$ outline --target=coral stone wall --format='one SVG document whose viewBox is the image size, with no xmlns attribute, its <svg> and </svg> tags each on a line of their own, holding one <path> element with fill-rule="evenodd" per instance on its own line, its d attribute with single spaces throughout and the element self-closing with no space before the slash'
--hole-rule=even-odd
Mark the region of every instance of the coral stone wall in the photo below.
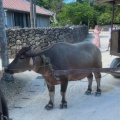
<svg viewBox="0 0 120 120">
<path fill-rule="evenodd" d="M 75 43 L 83 41 L 85 37 L 86 37 L 88 33 L 88 29 L 87 26 L 83 25 L 82 26 L 78 26 L 64 27 L 42 28 L 24 28 L 8 29 L 6 30 L 8 47 L 8 56 L 10 57 L 14 57 L 17 51 L 22 48 L 22 47 L 31 45 L 32 47 L 32 49 L 39 50 L 48 46 L 55 43 L 62 42 Z"/>
</svg>

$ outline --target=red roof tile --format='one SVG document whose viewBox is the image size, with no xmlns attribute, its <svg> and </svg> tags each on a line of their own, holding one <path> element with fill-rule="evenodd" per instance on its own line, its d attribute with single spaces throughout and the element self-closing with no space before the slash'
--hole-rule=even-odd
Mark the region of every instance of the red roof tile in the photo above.
<svg viewBox="0 0 120 120">
<path fill-rule="evenodd" d="M 17 10 L 26 12 L 30 12 L 30 2 L 29 2 L 25 0 L 3 0 L 3 7 L 6 9 Z M 50 11 L 40 7 L 36 5 L 36 13 L 40 14 L 49 15 L 51 16 L 53 13 Z"/>
</svg>

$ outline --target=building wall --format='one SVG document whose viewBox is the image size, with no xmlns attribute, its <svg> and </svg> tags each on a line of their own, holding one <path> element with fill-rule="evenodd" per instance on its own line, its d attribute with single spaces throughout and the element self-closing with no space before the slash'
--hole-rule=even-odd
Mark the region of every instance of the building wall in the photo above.
<svg viewBox="0 0 120 120">
<path fill-rule="evenodd" d="M 49 27 L 50 25 L 50 18 L 49 20 L 50 17 L 49 16 L 41 15 L 37 15 L 37 27 Z M 6 11 L 5 20 L 6 18 L 7 26 L 6 27 L 8 28 L 18 26 L 20 25 L 15 25 L 14 14 L 15 12 L 16 14 L 17 15 L 17 11 L 12 12 L 14 11 Z M 22 21 L 22 26 L 19 27 L 30 27 L 30 17 L 29 13 L 25 13 L 24 11 L 24 13 L 20 12 L 18 12 L 18 14 L 21 14 L 15 17 L 19 19 L 17 20 L 21 20 L 17 17 L 20 17 L 21 15 L 22 13 L 23 18 L 22 19 L 23 23 Z"/>
<path fill-rule="evenodd" d="M 59 42 L 75 43 L 83 41 L 86 36 L 87 36 L 88 32 L 88 27 L 84 25 L 83 26 L 79 26 L 65 27 L 61 27 L 55 28 L 57 27 L 51 28 L 41 28 L 31 29 L 27 28 L 21 29 L 8 29 L 6 30 L 8 49 L 8 53 L 9 57 L 14 57 L 17 51 L 23 47 L 28 46 L 32 46 L 32 49 L 36 50 L 40 50 L 46 47 Z"/>
<path fill-rule="evenodd" d="M 37 15 L 37 27 L 46 27 L 50 26 L 50 21 L 49 16 L 45 16 Z"/>
</svg>

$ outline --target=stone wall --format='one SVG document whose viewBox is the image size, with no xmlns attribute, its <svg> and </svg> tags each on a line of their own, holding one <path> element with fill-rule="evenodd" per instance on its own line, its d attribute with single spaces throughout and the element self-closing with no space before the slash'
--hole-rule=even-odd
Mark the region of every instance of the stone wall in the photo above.
<svg viewBox="0 0 120 120">
<path fill-rule="evenodd" d="M 83 25 L 84 26 L 79 26 L 63 27 L 43 28 L 33 28 L 35 29 L 28 28 L 24 28 L 8 29 L 6 30 L 8 45 L 8 56 L 10 57 L 14 57 L 17 51 L 22 48 L 22 47 L 31 45 L 32 47 L 32 49 L 39 50 L 51 45 L 52 44 L 56 43 L 61 42 L 75 43 L 83 41 L 85 37 L 86 37 L 88 33 L 88 29 L 87 26 Z"/>
</svg>

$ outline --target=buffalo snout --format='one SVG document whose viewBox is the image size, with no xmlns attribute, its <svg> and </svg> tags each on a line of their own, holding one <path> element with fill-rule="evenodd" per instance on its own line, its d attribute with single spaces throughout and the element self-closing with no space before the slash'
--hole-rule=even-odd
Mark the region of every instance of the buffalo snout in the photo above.
<svg viewBox="0 0 120 120">
<path fill-rule="evenodd" d="M 15 73 L 11 70 L 7 68 L 5 68 L 4 71 L 6 73 L 13 74 Z"/>
</svg>

